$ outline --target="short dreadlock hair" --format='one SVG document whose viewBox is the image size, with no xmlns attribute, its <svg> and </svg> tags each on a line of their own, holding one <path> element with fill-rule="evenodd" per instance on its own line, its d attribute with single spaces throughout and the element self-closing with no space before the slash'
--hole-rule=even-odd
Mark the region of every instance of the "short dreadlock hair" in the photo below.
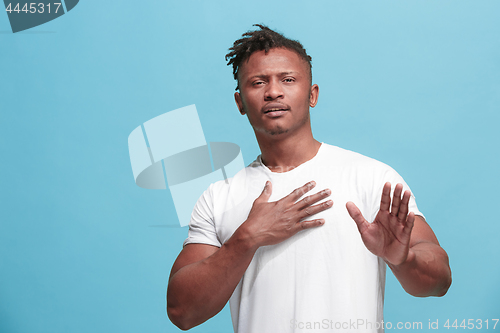
<svg viewBox="0 0 500 333">
<path fill-rule="evenodd" d="M 250 55 L 257 51 L 265 50 L 266 55 L 272 48 L 285 48 L 295 52 L 305 61 L 309 64 L 310 74 L 310 79 L 312 82 L 312 59 L 306 52 L 303 46 L 299 41 L 288 39 L 285 36 L 270 29 L 266 26 L 259 24 L 253 24 L 262 30 L 249 31 L 243 34 L 241 39 L 235 41 L 229 52 L 225 57 L 228 66 L 232 64 L 234 78 L 238 83 L 236 89 L 239 90 L 238 73 L 242 63 L 250 57 Z"/>
</svg>

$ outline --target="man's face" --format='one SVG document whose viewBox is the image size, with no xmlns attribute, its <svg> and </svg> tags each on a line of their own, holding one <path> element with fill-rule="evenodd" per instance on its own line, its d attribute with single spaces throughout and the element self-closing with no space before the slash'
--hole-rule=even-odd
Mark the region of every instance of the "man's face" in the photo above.
<svg viewBox="0 0 500 333">
<path fill-rule="evenodd" d="M 263 135 L 276 137 L 299 132 L 305 129 L 310 131 L 309 108 L 316 105 L 319 89 L 317 85 L 311 86 L 309 64 L 293 51 L 282 48 L 273 48 L 266 55 L 264 50 L 255 52 L 239 68 L 239 81 L 240 93 L 235 92 L 235 99 L 241 114 L 247 114 L 249 120 L 257 135 Z"/>
</svg>

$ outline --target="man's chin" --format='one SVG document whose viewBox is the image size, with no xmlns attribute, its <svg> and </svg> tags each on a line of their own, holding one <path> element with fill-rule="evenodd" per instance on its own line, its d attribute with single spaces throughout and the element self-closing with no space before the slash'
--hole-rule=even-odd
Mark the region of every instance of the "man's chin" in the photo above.
<svg viewBox="0 0 500 333">
<path fill-rule="evenodd" d="M 282 134 L 286 134 L 288 131 L 288 129 L 278 128 L 270 131 L 268 131 L 268 135 L 269 134 L 273 136 L 277 136 Z"/>
<path fill-rule="evenodd" d="M 259 132 L 260 133 L 263 134 L 267 136 L 278 137 L 285 134 L 289 132 L 289 130 L 288 128 L 284 128 L 280 126 L 275 126 L 277 127 L 269 128 L 258 128 L 258 129 L 254 127 L 254 130 L 257 136 Z"/>
<path fill-rule="evenodd" d="M 288 133 L 289 131 L 290 130 L 281 126 L 276 126 L 272 128 L 267 128 L 262 131 L 266 133 L 267 134 L 273 136 L 277 136 Z"/>
</svg>

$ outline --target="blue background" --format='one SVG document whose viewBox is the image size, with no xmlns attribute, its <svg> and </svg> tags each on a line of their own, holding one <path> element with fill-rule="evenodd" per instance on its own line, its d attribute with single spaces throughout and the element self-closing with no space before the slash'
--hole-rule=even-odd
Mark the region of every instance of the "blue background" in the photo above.
<svg viewBox="0 0 500 333">
<path fill-rule="evenodd" d="M 440 332 L 446 319 L 491 319 L 500 317 L 498 190 L 500 78 L 500 2 L 495 0 L 469 1 L 384 0 L 326 1 L 148 1 L 134 2 L 89 0 L 80 2 L 71 12 L 41 26 L 12 35 L 6 12 L 0 15 L 0 332 L 178 332 L 165 315 L 165 293 L 169 272 L 188 230 L 179 226 L 169 191 L 144 190 L 134 184 L 126 140 L 131 131 L 142 123 L 165 112 L 191 104 L 197 106 L 207 141 L 228 141 L 240 145 L 247 165 L 260 153 L 247 119 L 239 114 L 233 100 L 235 83 L 223 57 L 232 43 L 255 23 L 263 23 L 303 43 L 313 58 L 313 79 L 320 87 L 319 103 L 312 111 L 313 130 L 317 139 L 368 155 L 394 167 L 412 187 L 418 203 L 450 257 L 454 282 L 444 298 L 415 298 L 406 294 L 389 271 L 387 277 L 385 320 L 393 322 L 420 321 L 426 329 L 429 321 L 439 320 Z M 191 332 L 233 332 L 228 309 Z"/>
</svg>

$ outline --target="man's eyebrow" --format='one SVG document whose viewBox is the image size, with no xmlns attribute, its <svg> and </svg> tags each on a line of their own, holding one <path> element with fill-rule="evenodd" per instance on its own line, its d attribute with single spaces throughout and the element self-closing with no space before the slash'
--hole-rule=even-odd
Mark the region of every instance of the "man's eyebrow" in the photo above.
<svg viewBox="0 0 500 333">
<path fill-rule="evenodd" d="M 272 75 L 266 74 L 258 74 L 249 78 L 249 79 L 262 78 L 266 78 Z M 288 72 L 283 72 L 279 73 L 279 76 L 283 76 L 293 74 L 297 74 L 300 72 L 292 71 L 286 71 Z"/>
</svg>

